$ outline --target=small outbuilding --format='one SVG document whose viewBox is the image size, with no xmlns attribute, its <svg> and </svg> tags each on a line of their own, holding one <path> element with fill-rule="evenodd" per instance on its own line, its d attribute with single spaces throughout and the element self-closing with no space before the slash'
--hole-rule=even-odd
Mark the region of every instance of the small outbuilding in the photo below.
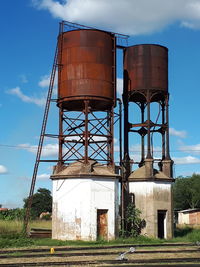
<svg viewBox="0 0 200 267">
<path fill-rule="evenodd" d="M 4 211 L 8 211 L 8 208 L 0 208 L 0 212 Z"/>
<path fill-rule="evenodd" d="M 178 224 L 181 225 L 198 226 L 200 226 L 200 208 L 195 208 L 197 209 L 190 209 L 178 211 Z"/>
</svg>

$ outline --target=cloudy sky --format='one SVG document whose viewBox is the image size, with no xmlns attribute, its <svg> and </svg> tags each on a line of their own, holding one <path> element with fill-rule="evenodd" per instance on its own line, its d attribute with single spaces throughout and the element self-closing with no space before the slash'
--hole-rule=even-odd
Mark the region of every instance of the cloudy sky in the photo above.
<svg viewBox="0 0 200 267">
<path fill-rule="evenodd" d="M 65 20 L 119 33 L 130 35 L 128 45 L 147 43 L 161 44 L 169 48 L 169 80 L 170 102 L 170 137 L 171 155 L 175 163 L 175 176 L 182 175 L 190 175 L 194 172 L 200 173 L 200 130 L 199 121 L 200 107 L 199 103 L 200 95 L 199 85 L 200 81 L 200 54 L 199 50 L 200 38 L 200 0 L 170 0 L 166 1 L 156 0 L 61 0 L 19 0 L 15 1 L 1 0 L 0 19 L 1 34 L 0 53 L 1 74 L 0 79 L 0 119 L 1 123 L 0 142 L 0 204 L 6 207 L 17 207 L 22 205 L 23 199 L 28 193 L 34 165 L 36 151 L 41 128 L 44 107 L 57 39 L 59 21 Z M 51 188 L 51 182 L 48 178 L 53 167 L 48 164 L 40 164 L 36 188 L 41 187 Z M 43 151 L 43 156 L 52 159 L 57 157 L 57 142 L 47 139 Z M 57 108 L 51 107 L 48 132 L 56 131 L 57 121 Z M 119 51 L 117 60 L 118 64 L 118 91 L 119 97 L 122 89 L 122 73 L 121 68 L 122 56 Z M 136 159 L 139 148 L 138 139 L 131 138 L 131 156 Z M 159 144 L 155 144 L 158 151 L 160 149 Z"/>
</svg>

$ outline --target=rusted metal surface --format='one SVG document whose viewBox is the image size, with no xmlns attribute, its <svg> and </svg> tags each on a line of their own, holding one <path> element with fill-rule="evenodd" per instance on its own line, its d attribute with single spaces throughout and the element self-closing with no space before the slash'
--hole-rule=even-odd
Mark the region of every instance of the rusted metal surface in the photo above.
<svg viewBox="0 0 200 267">
<path fill-rule="evenodd" d="M 84 100 L 90 100 L 90 108 L 96 110 L 102 110 L 111 109 L 115 101 L 116 92 L 115 91 L 115 37 L 113 34 L 97 30 L 87 30 L 84 29 L 61 33 L 59 36 L 59 47 L 58 60 L 59 64 L 58 87 L 58 104 L 60 104 L 68 110 L 82 110 L 84 105 Z"/>
<path fill-rule="evenodd" d="M 129 92 L 135 91 L 146 90 L 155 90 L 168 91 L 168 49 L 163 46 L 152 44 L 144 44 L 142 45 L 138 45 L 127 47 L 124 54 L 124 70 L 127 74 L 126 78 L 128 79 L 127 83 Z"/>
<path fill-rule="evenodd" d="M 103 239 L 107 240 L 108 236 L 108 221 L 107 216 L 108 210 L 100 209 L 98 210 L 97 211 L 97 237 Z"/>
</svg>

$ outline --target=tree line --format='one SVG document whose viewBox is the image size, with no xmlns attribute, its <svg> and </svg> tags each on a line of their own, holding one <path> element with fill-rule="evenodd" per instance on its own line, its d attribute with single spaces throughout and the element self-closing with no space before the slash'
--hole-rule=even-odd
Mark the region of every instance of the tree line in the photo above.
<svg viewBox="0 0 200 267">
<path fill-rule="evenodd" d="M 195 174 L 195 173 L 190 177 L 185 177 L 179 176 L 176 180 L 173 186 L 174 210 L 178 210 L 191 209 L 196 208 L 200 208 L 200 174 Z"/>
<path fill-rule="evenodd" d="M 38 219 L 41 213 L 46 212 L 52 212 L 52 198 L 50 190 L 49 190 L 45 188 L 39 188 L 35 194 L 33 195 L 31 211 L 30 212 L 30 218 L 31 220 Z M 21 208 L 11 209 L 3 211 L 0 212 L 0 220 L 23 220 L 25 215 L 25 213 L 28 203 L 28 198 L 24 198 L 26 199 L 23 199 L 24 203 L 24 205 L 22 209 Z M 42 219 L 50 219 L 50 216 L 47 215 L 47 216 Z"/>
</svg>

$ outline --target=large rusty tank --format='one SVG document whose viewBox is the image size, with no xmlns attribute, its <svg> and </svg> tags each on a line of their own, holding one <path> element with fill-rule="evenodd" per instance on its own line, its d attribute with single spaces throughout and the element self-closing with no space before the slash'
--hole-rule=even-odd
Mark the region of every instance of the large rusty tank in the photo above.
<svg viewBox="0 0 200 267">
<path fill-rule="evenodd" d="M 142 95 L 146 95 L 148 90 L 156 92 L 156 90 L 158 94 L 162 95 L 168 92 L 168 49 L 163 46 L 152 44 L 142 44 L 140 45 L 130 46 L 125 49 L 124 58 L 124 72 L 125 86 L 130 96 L 130 101 L 142 101 L 143 98 Z M 159 100 L 158 98 L 154 100 Z"/>
<path fill-rule="evenodd" d="M 63 32 L 58 38 L 58 62 L 59 66 L 58 77 L 58 105 L 69 110 L 78 111 L 84 109 L 84 100 L 89 100 L 89 105 L 92 110 L 109 110 L 114 105 L 116 92 L 115 85 L 115 38 L 113 34 L 106 32 L 97 30 L 85 29 Z"/>
</svg>

